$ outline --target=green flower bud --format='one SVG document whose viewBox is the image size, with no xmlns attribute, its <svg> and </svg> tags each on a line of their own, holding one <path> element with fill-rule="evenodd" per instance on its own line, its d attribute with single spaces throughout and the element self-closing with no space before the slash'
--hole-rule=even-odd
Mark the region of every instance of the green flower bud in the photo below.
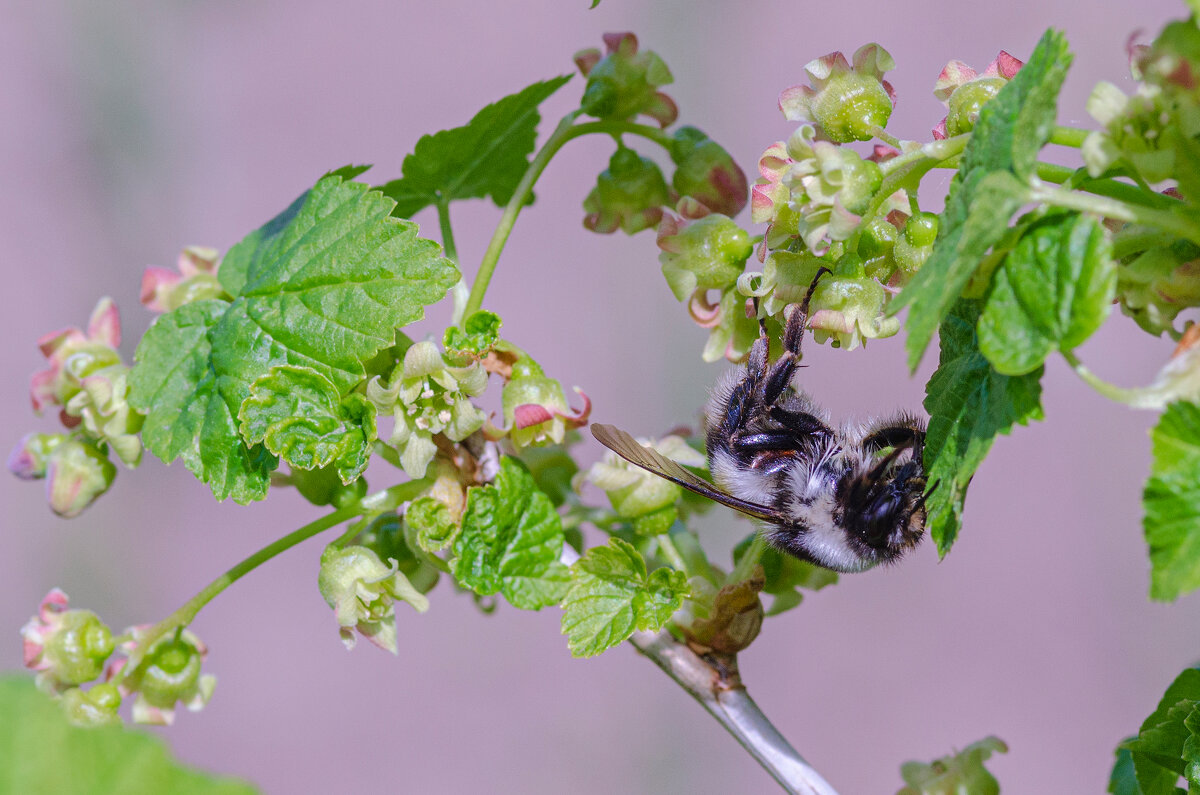
<svg viewBox="0 0 1200 795">
<path fill-rule="evenodd" d="M 780 94 L 779 107 L 788 120 L 808 120 L 815 123 L 824 137 L 835 143 L 870 140 L 876 128 L 885 127 L 892 111 L 894 93 L 890 84 L 882 79 L 884 73 L 896 66 L 892 56 L 876 44 L 867 44 L 854 53 L 852 66 L 841 52 L 835 52 L 810 62 L 805 68 L 813 87 L 795 85 Z"/>
<path fill-rule="evenodd" d="M 582 110 L 589 115 L 603 119 L 628 120 L 639 114 L 651 116 L 665 128 L 676 119 L 678 111 L 672 99 L 656 89 L 674 81 L 669 69 L 658 55 L 650 51 L 639 53 L 637 40 L 633 33 L 610 33 L 603 36 L 607 51 L 605 57 L 596 49 L 582 50 L 575 55 L 575 62 L 587 79 L 581 103 Z"/>
<path fill-rule="evenodd" d="M 207 655 L 207 648 L 193 632 L 179 629 L 154 641 L 145 652 L 138 666 L 127 675 L 116 679 L 123 694 L 138 693 L 132 711 L 133 722 L 160 725 L 172 725 L 177 705 L 181 701 L 189 711 L 199 711 L 209 702 L 215 689 L 216 679 L 214 675 L 201 673 L 202 664 Z M 121 651 L 129 658 L 144 644 L 148 626 L 140 626 L 129 629 L 132 639 L 122 645 Z M 110 671 L 114 676 L 123 671 L 128 664 L 128 658 Z"/>
<path fill-rule="evenodd" d="M 833 346 L 853 350 L 866 339 L 891 336 L 898 332 L 900 325 L 899 318 L 885 316 L 888 293 L 878 282 L 869 278 L 849 278 L 836 274 L 821 278 L 813 296 L 808 326 L 814 330 L 814 339 L 819 343 L 831 338 Z"/>
<path fill-rule="evenodd" d="M 942 70 L 935 85 L 934 96 L 947 105 L 948 113 L 933 129 L 934 138 L 940 139 L 968 132 L 973 129 L 983 105 L 1000 91 L 1022 66 L 1023 62 L 1001 50 L 981 75 L 968 65 L 958 60 L 951 60 Z"/>
<path fill-rule="evenodd" d="M 700 202 L 712 212 L 733 217 L 743 209 L 747 201 L 748 184 L 745 174 L 726 151 L 698 128 L 685 125 L 674 133 L 670 147 L 670 156 L 677 167 L 672 179 L 673 186 L 681 196 L 690 197 Z"/>
<path fill-rule="evenodd" d="M 71 688 L 62 694 L 61 705 L 69 721 L 76 726 L 89 727 L 121 725 L 122 722 L 118 714 L 122 699 L 117 687 L 109 683 L 99 683 L 86 691 L 80 688 Z"/>
<path fill-rule="evenodd" d="M 691 219 L 677 218 L 670 214 L 665 215 L 659 227 L 657 243 L 662 251 L 659 256 L 663 274 L 677 300 L 684 301 L 698 289 L 725 289 L 736 283 L 754 249 L 749 234 L 727 216 L 714 213 Z"/>
<path fill-rule="evenodd" d="M 66 434 L 53 434 L 31 433 L 26 435 L 10 454 L 8 461 L 8 467 L 13 474 L 22 479 L 27 480 L 39 479 L 45 476 L 51 455 L 60 444 L 69 438 Z"/>
<path fill-rule="evenodd" d="M 74 518 L 111 487 L 116 475 L 116 468 L 104 453 L 91 444 L 72 438 L 64 441 L 57 446 L 50 455 L 46 470 L 48 504 L 55 513 L 65 518 Z"/>
<path fill-rule="evenodd" d="M 590 401 L 582 391 L 576 388 L 585 405 L 579 410 L 573 410 L 568 406 L 561 386 L 558 381 L 545 376 L 541 368 L 532 358 L 523 355 L 514 363 L 511 376 L 502 393 L 502 409 L 506 427 L 510 429 L 509 438 L 517 448 L 530 445 L 561 444 L 568 429 L 585 426 L 591 409 Z"/>
<path fill-rule="evenodd" d="M 318 581 L 319 590 L 328 605 L 334 609 L 343 643 L 350 650 L 356 645 L 355 631 L 380 648 L 397 653 L 394 605 L 396 598 L 407 602 L 419 612 L 425 612 L 429 605 L 428 599 L 414 588 L 393 562 L 391 567 L 385 565 L 373 551 L 361 546 L 338 547 L 331 545 L 322 553 Z"/>
<path fill-rule="evenodd" d="M 95 680 L 101 675 L 105 662 L 115 649 L 111 632 L 92 611 L 84 610 L 67 610 L 68 598 L 60 589 L 53 589 L 42 601 L 38 614 L 29 620 L 22 629 L 25 666 L 38 672 L 37 680 L 39 687 L 48 692 L 54 693 Z"/>
<path fill-rule="evenodd" d="M 669 192 L 661 170 L 652 160 L 642 157 L 632 150 L 621 145 L 610 159 L 609 168 L 599 175 L 596 186 L 585 199 L 583 206 L 585 211 L 584 226 L 592 231 L 604 234 L 615 232 L 619 228 L 630 235 L 657 225 L 662 216 L 662 206 L 670 203 Z"/>
</svg>

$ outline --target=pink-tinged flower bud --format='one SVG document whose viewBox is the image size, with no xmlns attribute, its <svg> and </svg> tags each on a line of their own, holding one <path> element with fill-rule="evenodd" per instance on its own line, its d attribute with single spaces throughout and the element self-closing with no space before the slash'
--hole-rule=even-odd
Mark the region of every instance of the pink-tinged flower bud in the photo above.
<svg viewBox="0 0 1200 795">
<path fill-rule="evenodd" d="M 104 663 L 114 650 L 112 634 L 93 612 L 86 610 L 67 610 L 68 596 L 56 587 L 41 602 L 38 613 L 27 622 L 22 629 L 24 666 L 39 673 L 36 678 L 39 688 L 53 694 L 97 679 L 103 671 Z"/>
<path fill-rule="evenodd" d="M 425 612 L 429 605 L 428 599 L 414 587 L 398 569 L 395 559 L 386 566 L 372 550 L 359 546 L 338 547 L 331 545 L 322 552 L 318 582 L 319 590 L 328 605 L 334 609 L 342 641 L 348 650 L 356 645 L 356 632 L 378 647 L 397 654 L 394 601 L 399 599 L 408 603 L 419 612 Z"/>
<path fill-rule="evenodd" d="M 890 84 L 882 79 L 885 72 L 896 67 L 893 58 L 878 44 L 866 44 L 854 53 L 852 66 L 841 52 L 834 52 L 810 62 L 805 68 L 812 87 L 797 85 L 784 90 L 779 99 L 780 109 L 788 120 L 809 120 L 818 126 L 821 136 L 836 143 L 870 140 L 874 135 L 874 130 L 886 126 L 894 105 L 894 92 Z"/>
<path fill-rule="evenodd" d="M 634 466 L 610 451 L 587 472 L 584 479 L 606 492 L 614 511 L 622 518 L 635 519 L 674 504 L 682 493 L 679 486 Z M 650 447 L 666 457 L 686 466 L 701 467 L 706 465 L 704 455 L 688 445 L 681 437 L 672 435 L 658 441 L 639 439 L 640 444 Z"/>
<path fill-rule="evenodd" d="M 63 411 L 64 416 L 78 418 L 88 435 L 107 444 L 127 467 L 134 468 L 139 464 L 142 456 L 142 443 L 139 435 L 145 417 L 127 403 L 129 366 L 117 363 L 94 371 L 78 380 L 79 390 L 67 402 Z"/>
<path fill-rule="evenodd" d="M 630 235 L 656 225 L 662 217 L 662 206 L 670 203 L 669 189 L 659 168 L 652 160 L 639 156 L 634 150 L 621 146 L 611 157 L 609 167 L 598 176 L 597 184 L 582 203 L 585 211 L 584 226 L 594 232 L 608 234 L 620 229 Z"/>
<path fill-rule="evenodd" d="M 932 252 L 938 229 L 938 218 L 936 214 L 928 212 L 920 212 L 910 217 L 906 222 L 902 234 L 896 241 L 893 251 L 893 257 L 897 266 L 897 274 L 889 285 L 895 287 L 900 286 L 919 270 Z"/>
<path fill-rule="evenodd" d="M 68 720 L 76 726 L 91 727 L 121 725 L 122 721 L 118 713 L 122 701 L 119 689 L 111 683 L 98 683 L 86 691 L 78 687 L 67 690 L 62 694 L 61 703 Z"/>
<path fill-rule="evenodd" d="M 92 444 L 72 438 L 61 442 L 51 453 L 45 470 L 47 498 L 51 510 L 65 518 L 74 518 L 110 488 L 116 476 L 116 467 L 105 454 Z"/>
<path fill-rule="evenodd" d="M 685 126 L 675 131 L 670 148 L 670 156 L 677 167 L 672 179 L 672 185 L 681 196 L 690 197 L 704 204 L 710 211 L 733 217 L 746 206 L 748 183 L 745 174 L 724 149 L 699 129 L 691 126 Z"/>
<path fill-rule="evenodd" d="M 831 338 L 833 346 L 851 350 L 857 348 L 866 339 L 892 336 L 899 331 L 900 319 L 884 315 L 889 294 L 878 282 L 864 275 L 853 277 L 834 274 L 825 276 L 819 281 L 812 300 L 815 311 L 810 311 L 808 326 L 814 331 L 814 340 L 819 343 Z"/>
<path fill-rule="evenodd" d="M 639 53 L 636 36 L 631 33 L 609 33 L 602 36 L 608 53 L 602 57 L 600 51 L 593 49 L 583 50 L 575 55 L 575 62 L 588 81 L 581 101 L 581 107 L 585 113 L 601 119 L 628 120 L 640 114 L 650 116 L 664 128 L 674 122 L 679 112 L 672 98 L 656 89 L 674 81 L 665 63 L 658 55 L 650 51 Z"/>
<path fill-rule="evenodd" d="M 711 330 L 702 353 L 702 359 L 707 362 L 713 362 L 723 358 L 736 364 L 744 361 L 753 343 L 758 337 L 759 329 L 750 300 L 734 286 L 725 290 L 716 303 L 710 302 L 706 290 L 698 289 L 690 298 L 688 304 L 689 315 L 698 325 Z"/>
<path fill-rule="evenodd" d="M 939 75 L 934 91 L 934 96 L 948 106 L 948 114 L 933 130 L 935 138 L 941 139 L 971 131 L 978 119 L 980 110 L 985 103 L 998 93 L 1019 70 L 1024 62 L 1001 50 L 981 75 L 965 63 L 955 60 L 948 62 Z"/>
<path fill-rule="evenodd" d="M 39 479 L 45 476 L 51 455 L 58 446 L 69 437 L 64 434 L 53 434 L 31 433 L 26 435 L 10 454 L 8 461 L 8 467 L 13 474 L 22 479 L 27 480 Z"/>
<path fill-rule="evenodd" d="M 685 199 L 679 207 L 689 215 L 679 218 L 667 212 L 659 226 L 657 244 L 662 251 L 659 256 L 663 274 L 677 300 L 685 301 L 698 289 L 726 289 L 734 284 L 743 271 L 747 260 L 753 252 L 753 245 L 747 232 L 727 216 L 715 213 L 709 214 L 704 205 L 688 204 Z"/>
<path fill-rule="evenodd" d="M 214 298 L 229 298 L 217 278 L 219 255 L 215 249 L 190 245 L 182 251 L 177 259 L 177 271 L 155 266 L 147 267 L 143 275 L 140 298 L 142 304 L 153 312 L 168 312 L 192 301 Z"/>
<path fill-rule="evenodd" d="M 136 668 L 124 676 L 118 677 L 151 628 L 143 625 L 127 629 L 132 639 L 120 645 L 120 651 L 127 656 L 108 668 L 107 681 L 115 679 L 122 695 L 137 694 L 132 711 L 133 722 L 157 725 L 171 725 L 174 721 L 177 704 L 182 703 L 190 711 L 200 711 L 212 697 L 216 682 L 215 675 L 200 673 L 208 651 L 206 646 L 192 631 L 180 629 L 157 639 L 144 653 Z"/>
<path fill-rule="evenodd" d="M 37 343 L 48 362 L 47 368 L 34 374 L 31 380 L 31 398 L 34 410 L 40 414 L 46 405 L 64 405 L 79 392 L 82 379 L 106 367 L 121 363 L 116 348 L 120 341 L 120 321 L 118 309 L 112 299 L 105 297 L 98 302 L 91 316 L 86 334 L 76 328 L 68 328 L 45 335 Z M 62 419 L 67 428 L 79 424 L 79 419 L 63 412 Z"/>
<path fill-rule="evenodd" d="M 513 365 L 511 378 L 504 387 L 502 394 L 503 415 L 511 442 L 519 448 L 531 445 L 561 444 L 568 429 L 580 427 L 587 424 L 591 409 L 590 399 L 578 388 L 574 388 L 583 401 L 582 409 L 574 410 L 569 407 L 559 381 L 546 377 L 540 366 L 528 356 L 520 356 Z"/>
</svg>

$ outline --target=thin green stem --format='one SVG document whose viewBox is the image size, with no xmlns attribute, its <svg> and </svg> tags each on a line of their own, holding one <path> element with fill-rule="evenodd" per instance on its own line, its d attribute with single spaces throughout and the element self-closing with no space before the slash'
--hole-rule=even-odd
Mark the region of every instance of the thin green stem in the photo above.
<svg viewBox="0 0 1200 795">
<path fill-rule="evenodd" d="M 436 203 L 437 211 L 445 255 L 457 264 L 459 261 L 449 213 L 449 199 L 440 194 Z"/>
<path fill-rule="evenodd" d="M 608 135 L 632 134 L 644 137 L 666 147 L 671 146 L 671 136 L 654 127 L 623 121 L 597 121 L 574 125 L 579 110 L 564 117 L 531 162 L 504 211 L 480 263 L 479 269 L 462 313 L 464 319 L 482 308 L 483 300 L 501 254 L 513 229 L 517 218 L 532 192 L 534 185 L 554 155 L 570 140 L 591 133 L 600 133 Z"/>
<path fill-rule="evenodd" d="M 1131 204 L 1166 209 L 1178 205 L 1178 200 L 1132 184 L 1111 178 L 1096 179 L 1084 178 L 1076 187 L 1081 190 L 1098 195 L 1116 199 Z M 1036 165 L 1037 176 L 1044 181 L 1062 185 L 1078 174 L 1078 170 L 1063 166 L 1039 161 Z"/>
<path fill-rule="evenodd" d="M 1168 231 L 1200 245 L 1200 229 L 1170 210 L 1162 210 L 1128 203 L 1118 199 L 1057 188 L 1043 184 L 1034 186 L 1029 197 L 1036 202 L 1043 202 L 1050 205 L 1092 213 L 1108 218 L 1150 226 Z"/>
<path fill-rule="evenodd" d="M 1078 148 L 1080 147 L 1091 132 L 1090 130 L 1061 126 L 1055 126 L 1048 143 Z"/>
<path fill-rule="evenodd" d="M 873 126 L 870 130 L 871 134 L 880 140 L 897 149 L 901 148 L 902 144 L 901 140 L 880 126 Z"/>
<path fill-rule="evenodd" d="M 156 641 L 175 629 L 189 625 L 201 609 L 236 581 L 272 558 L 306 540 L 344 522 L 371 511 L 378 510 L 381 505 L 402 502 L 415 496 L 430 485 L 425 479 L 396 485 L 325 515 L 270 543 L 241 561 L 216 578 L 178 609 L 152 627 L 140 640 L 137 648 L 119 674 L 118 681 L 124 679 L 139 666 L 145 653 Z"/>
<path fill-rule="evenodd" d="M 759 563 L 763 553 L 766 549 L 767 543 L 761 533 L 756 532 L 750 546 L 738 561 L 726 580 L 727 584 L 735 584 L 750 579 L 755 567 Z"/>
<path fill-rule="evenodd" d="M 690 576 L 691 573 L 683 557 L 678 550 L 674 543 L 670 538 L 668 533 L 664 533 L 657 536 L 656 538 L 660 550 L 672 567 Z"/>
<path fill-rule="evenodd" d="M 1179 394 L 1168 385 L 1156 384 L 1141 388 L 1122 388 L 1105 381 L 1094 374 L 1070 351 L 1063 351 L 1062 355 L 1078 376 L 1099 394 L 1111 400 L 1139 409 L 1161 410 L 1171 399 L 1179 398 Z"/>
</svg>

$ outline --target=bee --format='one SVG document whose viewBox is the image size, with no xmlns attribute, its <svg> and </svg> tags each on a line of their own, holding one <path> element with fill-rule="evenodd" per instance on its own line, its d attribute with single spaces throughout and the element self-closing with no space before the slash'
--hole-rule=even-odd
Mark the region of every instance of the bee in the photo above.
<svg viewBox="0 0 1200 795">
<path fill-rule="evenodd" d="M 786 308 L 782 355 L 772 364 L 765 323 L 745 365 L 727 374 L 714 388 L 706 409 L 706 450 L 713 484 L 638 442 L 627 433 L 611 425 L 594 424 L 591 431 L 597 440 L 630 462 L 680 486 L 764 522 L 761 531 L 771 546 L 795 557 L 838 572 L 862 572 L 881 563 L 894 563 L 923 538 L 926 520 L 926 480 L 922 459 L 926 425 L 915 416 L 904 412 L 884 421 L 832 426 L 827 413 L 793 384 L 801 356 L 801 345 L 811 297 L 822 274 L 818 273 L 802 302 Z"/>
</svg>

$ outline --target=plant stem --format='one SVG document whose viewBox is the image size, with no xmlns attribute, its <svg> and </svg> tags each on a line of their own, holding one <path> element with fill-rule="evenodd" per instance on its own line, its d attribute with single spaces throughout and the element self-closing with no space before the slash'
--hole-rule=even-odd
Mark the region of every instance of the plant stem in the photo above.
<svg viewBox="0 0 1200 795">
<path fill-rule="evenodd" d="M 1169 197 L 1126 182 L 1110 178 L 1084 179 L 1077 185 L 1078 189 L 1101 196 L 1117 199 L 1131 204 L 1168 209 L 1179 204 L 1178 200 Z M 1077 174 L 1077 170 L 1064 166 L 1039 161 L 1036 165 L 1037 176 L 1046 182 L 1062 184 Z"/>
<path fill-rule="evenodd" d="M 1082 129 L 1060 126 L 1055 126 L 1048 143 L 1079 148 L 1090 133 L 1092 131 Z"/>
<path fill-rule="evenodd" d="M 767 547 L 767 543 L 761 533 L 756 532 L 750 546 L 742 557 L 738 561 L 736 565 L 727 578 L 726 583 L 732 585 L 749 579 L 755 567 L 759 562 L 763 553 Z"/>
<path fill-rule="evenodd" d="M 1108 218 L 1141 224 L 1169 231 L 1200 246 L 1200 231 L 1185 219 L 1168 210 L 1162 210 L 1131 204 L 1108 197 L 1051 187 L 1045 184 L 1035 184 L 1030 193 L 1030 200 L 1070 209 L 1093 213 Z"/>
<path fill-rule="evenodd" d="M 527 202 L 537 180 L 557 151 L 570 140 L 591 133 L 618 135 L 627 133 L 641 136 L 668 148 L 672 137 L 656 128 L 631 122 L 615 121 L 599 121 L 573 125 L 580 111 L 576 111 L 564 117 L 531 162 L 505 209 L 480 263 L 479 269 L 462 313 L 464 319 L 480 309 L 500 256 L 520 212 Z"/>
<path fill-rule="evenodd" d="M 427 480 L 418 480 L 396 485 L 325 515 L 272 542 L 244 559 L 216 578 L 178 609 L 152 627 L 140 640 L 138 646 L 118 676 L 117 681 L 124 679 L 139 666 L 145 653 L 157 640 L 173 630 L 187 626 L 205 605 L 240 578 L 277 555 L 326 530 L 363 514 L 385 501 L 402 501 L 414 497 L 430 485 Z"/>
<path fill-rule="evenodd" d="M 1170 390 L 1156 384 L 1143 388 L 1122 388 L 1105 381 L 1093 373 L 1070 351 L 1063 351 L 1062 355 L 1079 377 L 1099 394 L 1111 400 L 1128 405 L 1132 408 L 1143 409 L 1161 410 L 1172 397 Z M 1177 399 L 1180 395 L 1174 395 Z"/>
<path fill-rule="evenodd" d="M 436 205 L 443 245 L 446 256 L 457 264 L 459 260 L 449 214 L 449 200 L 443 196 L 439 195 Z"/>
<path fill-rule="evenodd" d="M 672 567 L 690 576 L 691 574 L 685 561 L 669 536 L 668 532 L 655 536 L 660 550 Z"/>
<path fill-rule="evenodd" d="M 767 771 L 787 792 L 799 795 L 837 795 L 836 791 L 787 741 L 748 694 L 740 679 L 735 656 L 699 655 L 665 631 L 657 633 L 637 632 L 630 639 L 630 643 L 653 662 L 703 706 Z"/>
</svg>

